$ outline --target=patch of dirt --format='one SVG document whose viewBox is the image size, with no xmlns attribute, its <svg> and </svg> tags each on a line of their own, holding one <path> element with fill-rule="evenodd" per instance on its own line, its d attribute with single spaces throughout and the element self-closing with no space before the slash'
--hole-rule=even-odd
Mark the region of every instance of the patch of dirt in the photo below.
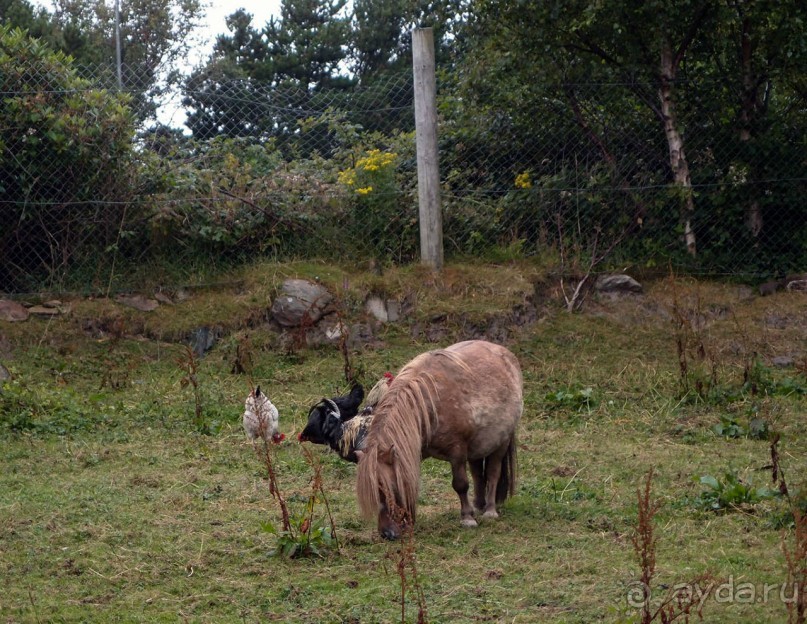
<svg viewBox="0 0 807 624">
<path fill-rule="evenodd" d="M 565 466 L 557 466 L 549 472 L 554 476 L 563 477 L 570 477 L 576 474 L 577 470 L 572 467 L 563 465 Z"/>
</svg>

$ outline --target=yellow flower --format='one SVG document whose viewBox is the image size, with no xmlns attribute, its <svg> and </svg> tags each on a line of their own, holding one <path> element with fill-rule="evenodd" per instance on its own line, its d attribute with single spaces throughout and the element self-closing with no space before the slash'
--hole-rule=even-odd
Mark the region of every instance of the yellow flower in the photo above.
<svg viewBox="0 0 807 624">
<path fill-rule="evenodd" d="M 522 189 L 528 189 L 532 187 L 532 183 L 529 171 L 525 171 L 515 177 L 515 187 Z"/>
<path fill-rule="evenodd" d="M 356 189 L 356 193 L 359 195 L 366 195 L 372 192 L 373 188 L 372 186 L 367 186 L 369 187 L 365 187 Z"/>
<path fill-rule="evenodd" d="M 236 156 L 231 153 L 226 153 L 224 160 L 224 164 L 227 169 L 235 169 L 239 168 L 239 160 Z"/>
<path fill-rule="evenodd" d="M 346 186 L 353 186 L 356 181 L 356 173 L 355 169 L 346 169 L 348 170 L 338 172 L 338 181 Z"/>
<path fill-rule="evenodd" d="M 369 172 L 375 172 L 381 169 L 392 165 L 397 157 L 397 153 L 388 152 L 382 153 L 379 149 L 374 149 L 367 152 L 367 156 L 358 160 L 356 164 L 356 169 L 362 169 Z"/>
</svg>

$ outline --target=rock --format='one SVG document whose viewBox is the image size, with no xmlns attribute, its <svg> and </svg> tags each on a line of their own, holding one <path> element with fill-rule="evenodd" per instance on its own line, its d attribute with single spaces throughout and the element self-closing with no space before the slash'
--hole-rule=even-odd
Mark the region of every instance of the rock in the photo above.
<svg viewBox="0 0 807 624">
<path fill-rule="evenodd" d="M 789 318 L 773 313 L 766 315 L 763 320 L 764 324 L 768 327 L 779 329 L 786 329 L 789 324 Z"/>
<path fill-rule="evenodd" d="M 401 306 L 398 301 L 390 299 L 384 300 L 377 296 L 370 296 L 365 303 L 365 311 L 382 323 L 393 322 L 400 320 L 401 314 Z"/>
<path fill-rule="evenodd" d="M 382 299 L 376 296 L 369 297 L 365 304 L 365 308 L 366 312 L 381 322 L 385 323 L 389 320 L 386 306 Z"/>
<path fill-rule="evenodd" d="M 643 292 L 643 288 L 641 284 L 631 277 L 625 274 L 615 274 L 611 275 L 602 275 L 598 277 L 595 283 L 595 290 L 602 293 L 639 293 Z"/>
<path fill-rule="evenodd" d="M 343 337 L 343 332 L 347 329 L 343 325 L 336 314 L 329 314 L 321 319 L 316 325 L 305 332 L 305 342 L 308 347 L 312 347 L 337 343 Z"/>
<path fill-rule="evenodd" d="M 153 298 L 161 304 L 168 305 L 173 305 L 174 302 L 172 300 L 169 296 L 161 292 L 156 292 Z"/>
<path fill-rule="evenodd" d="M 38 306 L 33 306 L 28 309 L 29 313 L 37 316 L 48 317 L 53 317 L 57 316 L 61 314 L 61 310 L 56 307 L 48 307 L 44 305 L 36 305 Z"/>
<path fill-rule="evenodd" d="M 0 320 L 11 322 L 18 322 L 27 320 L 31 314 L 29 312 L 25 307 L 18 303 L 10 300 L 0 300 Z"/>
<path fill-rule="evenodd" d="M 276 322 L 285 327 L 298 327 L 304 325 L 313 325 L 328 311 L 333 298 L 331 294 L 322 286 L 302 279 L 289 279 L 284 282 L 280 292 L 272 304 L 271 311 L 272 316 Z"/>
<path fill-rule="evenodd" d="M 794 280 L 789 282 L 786 287 L 786 291 L 792 291 L 807 292 L 807 279 L 802 279 L 798 280 Z"/>
<path fill-rule="evenodd" d="M 147 312 L 153 311 L 159 307 L 159 303 L 154 299 L 150 299 L 141 295 L 118 295 L 115 299 L 116 302 L 122 305 L 136 309 L 140 311 Z"/>
<path fill-rule="evenodd" d="M 373 333 L 372 327 L 366 323 L 357 323 L 350 326 L 348 340 L 348 348 L 357 350 L 366 345 L 373 345 L 380 346 L 381 343 L 377 341 Z"/>
<path fill-rule="evenodd" d="M 761 296 L 768 296 L 773 294 L 782 288 L 784 284 L 780 279 L 775 281 L 771 281 L 760 284 L 758 288 Z"/>
<path fill-rule="evenodd" d="M 345 332 L 347 347 L 352 350 L 358 350 L 367 345 L 378 345 L 369 323 L 356 323 L 346 327 L 341 322 L 336 314 L 328 314 L 319 323 L 305 332 L 305 344 L 309 347 L 338 344 L 344 339 Z"/>
<path fill-rule="evenodd" d="M 386 304 L 386 308 L 389 322 L 396 322 L 400 320 L 401 314 L 401 307 L 397 300 L 387 300 Z"/>
<path fill-rule="evenodd" d="M 197 329 L 192 332 L 189 341 L 192 348 L 197 357 L 202 357 L 216 344 L 220 332 L 216 329 L 208 326 L 204 326 Z"/>
<path fill-rule="evenodd" d="M 791 356 L 776 356 L 772 358 L 771 363 L 774 366 L 778 368 L 787 368 L 795 365 L 795 359 Z"/>
</svg>

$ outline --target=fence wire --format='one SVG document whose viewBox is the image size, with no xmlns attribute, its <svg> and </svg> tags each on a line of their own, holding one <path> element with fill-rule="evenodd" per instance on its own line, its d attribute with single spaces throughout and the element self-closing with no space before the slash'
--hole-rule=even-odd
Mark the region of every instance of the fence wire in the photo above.
<svg viewBox="0 0 807 624">
<path fill-rule="evenodd" d="M 35 58 L 4 62 L 0 88 L 0 292 L 112 292 L 139 287 L 169 287 L 205 282 L 224 268 L 256 259 L 321 258 L 370 265 L 413 262 L 418 258 L 417 192 L 412 79 L 409 74 L 309 90 L 198 73 L 180 88 L 117 93 L 115 73 L 106 68 L 75 68 Z M 510 110 L 440 90 L 439 140 L 445 250 L 448 258 L 504 259 L 539 256 L 554 260 L 567 272 L 618 265 L 762 278 L 807 268 L 807 229 L 803 115 L 772 115 L 760 138 L 739 135 L 715 112 L 680 108 L 692 190 L 673 182 L 667 139 L 649 101 L 658 96 L 650 85 L 546 85 L 537 97 Z M 698 252 L 689 254 L 682 241 L 685 219 L 691 220 Z M 701 85 L 678 86 L 678 100 L 686 103 Z M 691 193 L 693 211 L 684 208 Z"/>
</svg>

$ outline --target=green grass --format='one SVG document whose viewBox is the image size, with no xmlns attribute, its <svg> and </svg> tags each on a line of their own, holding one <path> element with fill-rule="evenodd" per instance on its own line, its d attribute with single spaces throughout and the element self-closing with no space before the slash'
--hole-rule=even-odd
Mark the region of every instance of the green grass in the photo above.
<svg viewBox="0 0 807 624">
<path fill-rule="evenodd" d="M 371 276 L 336 267 L 309 265 L 254 266 L 237 275 L 238 287 L 194 292 L 191 300 L 144 315 L 105 301 L 76 301 L 67 319 L 0 325 L 12 356 L 2 360 L 14 375 L 0 395 L 0 605 L 3 622 L 400 622 L 399 544 L 387 544 L 359 516 L 353 490 L 355 467 L 316 447 L 341 549 L 322 558 L 289 560 L 270 556 L 276 540 L 260 524 L 280 521 L 260 457 L 241 433 L 239 418 L 250 382 L 259 383 L 278 407 L 287 441 L 274 450 L 279 482 L 292 510 L 303 508 L 313 474 L 295 441 L 312 403 L 345 387 L 341 357 L 334 347 L 284 354 L 276 335 L 260 320 L 281 280 L 291 276 L 318 277 L 340 297 L 351 320 L 361 320 L 361 305 L 369 293 L 412 298 L 416 303 L 401 325 L 377 328 L 379 346 L 351 354 L 367 383 L 434 345 L 410 333 L 415 324 L 442 323 L 445 345 L 533 296 L 538 300 L 538 323 L 511 330 L 508 344 L 523 363 L 526 411 L 519 429 L 519 486 L 498 521 L 482 522 L 476 530 L 461 529 L 447 463 L 424 461 L 416 537 L 417 568 L 430 622 L 554 622 L 635 621 L 639 612 L 626 606 L 626 593 L 640 572 L 630 543 L 636 520 L 636 493 L 649 467 L 654 467 L 653 495 L 664 503 L 656 519 L 659 584 L 672 586 L 707 571 L 726 583 L 720 600 L 708 598 L 703 613 L 708 622 L 782 622 L 788 617 L 778 592 L 787 575 L 780 542 L 788 537 L 785 503 L 766 499 L 751 507 L 714 513 L 699 508 L 700 476 L 733 473 L 758 485 L 767 485 L 768 441 L 717 436 L 711 428 L 726 414 L 744 418 L 752 410 L 782 433 L 783 466 L 792 490 L 801 484 L 807 465 L 803 432 L 804 394 L 751 394 L 741 390 L 743 364 L 751 348 L 764 360 L 804 343 L 803 296 L 783 293 L 762 299 L 738 300 L 730 285 L 677 283 L 679 301 L 732 310 L 712 317 L 700 336 L 719 361 L 719 386 L 733 391 L 708 398 L 682 397 L 673 324 L 662 312 L 671 304 L 669 283 L 650 285 L 643 301 L 589 302 L 583 314 L 566 315 L 551 290 L 535 294 L 542 270 L 526 264 L 451 267 L 437 279 L 413 267 Z M 201 435 L 193 429 L 194 392 L 180 384 L 180 339 L 199 324 L 217 324 L 227 334 L 199 364 L 199 391 L 206 418 L 219 424 L 217 435 Z M 249 376 L 230 374 L 237 341 L 247 336 L 252 346 L 254 367 Z M 776 389 L 805 383 L 803 372 L 766 370 Z M 99 329 L 122 317 L 122 336 Z M 737 588 L 748 582 L 759 592 L 752 601 Z M 416 603 L 408 598 L 406 621 L 417 621 Z M 795 321 L 774 327 L 764 321 L 771 315 Z M 580 401 L 578 392 L 589 387 L 593 401 Z M 765 584 L 778 588 L 761 601 Z"/>
</svg>

